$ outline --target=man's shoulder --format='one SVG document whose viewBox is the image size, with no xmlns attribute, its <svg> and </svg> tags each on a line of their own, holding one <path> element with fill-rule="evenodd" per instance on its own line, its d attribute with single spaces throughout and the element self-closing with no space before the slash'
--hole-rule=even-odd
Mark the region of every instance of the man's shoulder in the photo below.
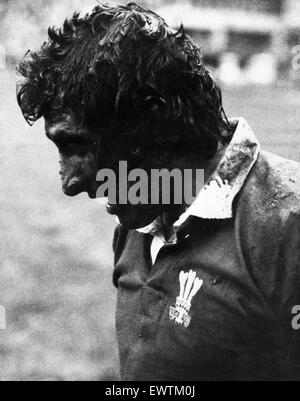
<svg viewBox="0 0 300 401">
<path fill-rule="evenodd" d="M 298 162 L 284 158 L 269 152 L 261 151 L 261 152 L 245 186 L 251 205 L 255 207 L 256 212 L 259 210 L 266 215 L 278 214 L 285 219 L 292 213 L 300 214 L 300 165 Z"/>
<path fill-rule="evenodd" d="M 261 152 L 247 179 L 237 200 L 235 220 L 237 229 L 236 236 L 240 240 L 242 255 L 253 278 L 259 285 L 261 291 L 272 307 L 273 311 L 282 311 L 285 307 L 285 300 L 299 294 L 300 233 L 300 164 L 267 152 Z"/>
<path fill-rule="evenodd" d="M 258 161 L 259 167 L 262 166 L 266 169 L 267 168 L 269 173 L 272 173 L 275 177 L 279 178 L 285 184 L 295 189 L 295 192 L 300 192 L 300 163 L 296 161 L 284 158 L 271 152 L 261 151 Z"/>
<path fill-rule="evenodd" d="M 244 238 L 247 238 L 248 246 L 256 246 L 265 252 L 266 245 L 275 252 L 286 240 L 287 232 L 291 231 L 299 230 L 300 226 L 300 167 L 299 163 L 281 157 L 271 153 L 262 151 L 259 156 L 248 177 L 237 199 L 235 214 Z"/>
</svg>

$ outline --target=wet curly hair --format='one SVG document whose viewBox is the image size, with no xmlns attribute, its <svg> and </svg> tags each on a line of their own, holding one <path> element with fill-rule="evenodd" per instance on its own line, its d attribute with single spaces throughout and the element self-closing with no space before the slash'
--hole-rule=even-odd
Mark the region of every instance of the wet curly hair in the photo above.
<svg viewBox="0 0 300 401">
<path fill-rule="evenodd" d="M 178 31 L 172 30 L 160 16 L 133 3 L 126 6 L 112 7 L 105 5 L 97 5 L 91 14 L 82 17 L 76 12 L 70 20 L 66 20 L 61 28 L 49 28 L 48 33 L 49 37 L 38 52 L 29 52 L 19 66 L 17 71 L 24 77 L 18 84 L 17 93 L 18 103 L 28 124 L 32 124 L 41 117 L 54 110 L 67 107 L 77 113 L 83 124 L 94 124 L 112 147 L 120 143 L 132 150 L 147 153 L 150 146 L 162 146 L 197 150 L 204 157 L 210 158 L 216 151 L 219 142 L 228 142 L 232 134 L 232 127 L 228 121 L 223 109 L 221 91 L 203 64 L 201 51 L 185 33 L 182 25 Z"/>
</svg>

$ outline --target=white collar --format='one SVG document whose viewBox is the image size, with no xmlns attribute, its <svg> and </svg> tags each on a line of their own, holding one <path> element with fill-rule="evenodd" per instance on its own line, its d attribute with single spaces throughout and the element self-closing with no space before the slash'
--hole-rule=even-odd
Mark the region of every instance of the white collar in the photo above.
<svg viewBox="0 0 300 401">
<path fill-rule="evenodd" d="M 250 126 L 244 118 L 229 119 L 231 123 L 237 123 L 237 127 L 229 145 L 228 146 L 216 169 L 205 185 L 200 191 L 196 199 L 192 204 L 179 218 L 174 224 L 174 227 L 177 231 L 183 223 L 191 216 L 207 219 L 227 219 L 233 216 L 232 206 L 234 198 L 240 191 L 245 181 L 257 159 L 260 151 L 260 145 Z M 159 218 L 149 225 L 136 231 L 146 234 L 154 234 L 158 232 Z"/>
</svg>

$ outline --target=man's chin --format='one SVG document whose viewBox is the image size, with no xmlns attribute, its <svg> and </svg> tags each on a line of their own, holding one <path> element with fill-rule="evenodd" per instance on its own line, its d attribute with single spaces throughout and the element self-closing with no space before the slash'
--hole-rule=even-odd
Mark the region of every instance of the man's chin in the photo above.
<svg viewBox="0 0 300 401">
<path fill-rule="evenodd" d="M 124 227 L 130 230 L 135 230 L 140 229 L 147 226 L 152 223 L 153 219 L 145 221 L 146 220 L 142 220 L 135 218 L 130 217 L 132 216 L 120 216 L 122 217 L 117 216 L 118 218 L 119 223 Z"/>
<path fill-rule="evenodd" d="M 128 229 L 139 229 L 147 226 L 152 223 L 159 214 L 148 213 L 145 211 L 140 210 L 133 207 L 130 208 L 122 207 L 118 205 L 111 205 L 107 204 L 107 210 L 109 214 L 116 215 L 118 220 L 121 225 Z"/>
<path fill-rule="evenodd" d="M 96 193 L 88 191 L 87 190 L 88 197 L 91 199 L 96 199 L 97 198 Z"/>
</svg>

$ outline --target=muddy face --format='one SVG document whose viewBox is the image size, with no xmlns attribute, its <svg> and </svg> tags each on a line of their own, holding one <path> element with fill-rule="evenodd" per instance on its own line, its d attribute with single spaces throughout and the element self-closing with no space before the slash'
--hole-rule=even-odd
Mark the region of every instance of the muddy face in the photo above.
<svg viewBox="0 0 300 401">
<path fill-rule="evenodd" d="M 69 196 L 74 196 L 82 192 L 87 192 L 91 198 L 95 198 L 97 189 L 96 177 L 97 173 L 97 155 L 100 147 L 98 134 L 89 128 L 81 126 L 75 115 L 69 111 L 63 111 L 46 117 L 45 118 L 45 128 L 47 137 L 57 146 L 60 157 L 60 169 L 59 173 L 62 181 L 62 188 L 64 193 Z"/>
<path fill-rule="evenodd" d="M 60 158 L 60 168 L 59 172 L 62 182 L 62 188 L 64 193 L 69 196 L 74 196 L 82 192 L 87 192 L 90 198 L 96 198 L 98 189 L 101 183 L 96 181 L 98 171 L 102 168 L 109 168 L 109 166 L 105 166 L 105 161 L 101 152 L 101 136 L 97 127 L 85 126 L 81 124 L 77 115 L 70 110 L 54 111 L 49 115 L 45 116 L 45 128 L 47 137 L 57 146 Z M 150 224 L 156 217 L 173 209 L 175 205 L 152 204 L 142 204 L 134 205 L 129 203 L 124 205 L 107 205 L 107 211 L 111 214 L 117 215 L 121 223 L 128 228 L 139 228 Z M 150 175 L 150 168 L 164 168 L 171 169 L 180 164 L 178 160 L 173 164 L 166 163 L 156 156 L 155 152 L 149 156 L 149 163 L 146 165 L 144 161 L 138 163 L 134 168 L 143 168 Z M 111 149 L 111 153 L 121 153 L 113 155 L 115 160 L 126 160 L 128 156 L 123 145 L 119 144 Z M 107 153 L 104 158 L 107 159 Z M 116 170 L 117 180 L 118 175 Z"/>
</svg>

